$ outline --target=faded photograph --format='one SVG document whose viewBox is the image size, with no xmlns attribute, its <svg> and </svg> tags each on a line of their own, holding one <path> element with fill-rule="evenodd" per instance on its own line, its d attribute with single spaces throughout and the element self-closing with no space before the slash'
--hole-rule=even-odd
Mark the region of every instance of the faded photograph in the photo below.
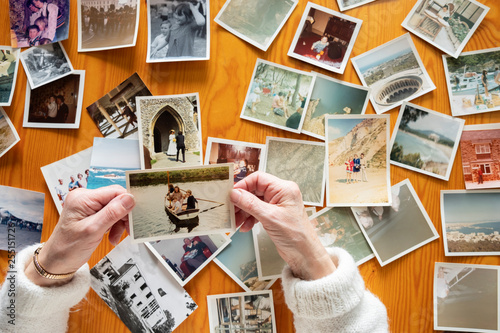
<svg viewBox="0 0 500 333">
<path fill-rule="evenodd" d="M 342 11 L 354 8 L 371 2 L 375 1 L 377 0 L 337 0 L 339 7 L 340 10 Z"/>
<path fill-rule="evenodd" d="M 2 107 L 0 107 L 0 157 L 2 156 L 13 147 L 16 143 L 20 141 L 20 138 L 15 128 L 7 115 Z"/>
<path fill-rule="evenodd" d="M 10 106 L 14 92 L 15 85 L 17 76 L 17 72 L 19 65 L 19 50 L 15 50 L 7 46 L 0 46 L 0 106 Z"/>
<path fill-rule="evenodd" d="M 252 233 L 254 244 L 259 279 L 263 280 L 266 279 L 281 278 L 282 272 L 286 264 L 286 263 L 279 254 L 275 245 L 263 227 L 261 223 L 256 223 L 252 229 Z"/>
</svg>

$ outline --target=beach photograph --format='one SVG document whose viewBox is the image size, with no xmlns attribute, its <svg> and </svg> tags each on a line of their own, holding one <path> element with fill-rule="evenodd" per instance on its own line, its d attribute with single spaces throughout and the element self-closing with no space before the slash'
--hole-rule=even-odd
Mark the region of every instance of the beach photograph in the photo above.
<svg viewBox="0 0 500 333">
<path fill-rule="evenodd" d="M 17 76 L 18 69 L 19 65 L 19 49 L 13 49 L 8 46 L 0 46 L 0 106 L 10 106 L 13 97 Z"/>
<path fill-rule="evenodd" d="M 259 280 L 267 280 L 281 278 L 283 268 L 287 265 L 286 263 L 279 254 L 274 243 L 263 227 L 261 223 L 256 223 L 252 229 L 252 233 L 256 258 L 258 277 Z"/>
<path fill-rule="evenodd" d="M 20 141 L 20 138 L 17 132 L 10 119 L 2 107 L 0 107 L 0 157 L 9 151 L 14 145 Z"/>
</svg>

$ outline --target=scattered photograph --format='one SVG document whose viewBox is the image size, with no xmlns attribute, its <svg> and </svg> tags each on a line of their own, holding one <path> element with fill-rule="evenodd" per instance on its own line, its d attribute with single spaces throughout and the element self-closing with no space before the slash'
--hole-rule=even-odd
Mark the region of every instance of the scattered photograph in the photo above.
<svg viewBox="0 0 500 333">
<path fill-rule="evenodd" d="M 222 8 L 214 20 L 218 24 L 231 33 L 260 49 L 266 51 L 281 30 L 295 8 L 298 4 L 298 0 L 258 0 L 250 2 L 243 0 L 227 0 Z"/>
<path fill-rule="evenodd" d="M 377 0 L 337 0 L 338 5 L 340 10 L 343 11 L 351 9 L 362 5 L 367 4 Z"/>
<path fill-rule="evenodd" d="M 61 213 L 65 199 L 69 193 L 71 191 L 77 188 L 86 188 L 89 179 L 90 171 L 89 173 L 92 151 L 92 147 L 89 148 L 48 165 L 41 167 L 42 173 L 54 203 L 59 213 Z"/>
<path fill-rule="evenodd" d="M 325 140 L 325 115 L 330 114 L 364 114 L 370 97 L 370 88 L 365 87 L 334 79 L 324 75 L 316 74 L 316 78 L 306 113 L 301 131 L 303 133 L 312 136 L 321 140 Z"/>
<path fill-rule="evenodd" d="M 440 237 L 434 226 L 413 187 L 408 179 L 407 179 L 391 187 L 392 205 L 387 207 L 353 207 L 352 210 L 359 226 L 371 247 L 381 266 L 384 266 L 397 259 Z"/>
<path fill-rule="evenodd" d="M 138 139 L 138 119 L 136 111 L 136 97 L 141 96 L 153 96 L 137 73 L 135 73 L 127 79 L 91 105 L 87 107 L 87 111 L 94 122 L 104 137 L 115 138 L 125 138 Z"/>
<path fill-rule="evenodd" d="M 344 71 L 354 44 L 362 24 L 362 20 L 346 15 L 316 4 L 308 2 L 293 40 L 288 52 L 288 56 L 295 58 L 333 72 L 342 74 Z"/>
<path fill-rule="evenodd" d="M 260 59 L 257 59 L 255 67 L 241 114 L 240 118 L 277 128 L 297 133 L 300 133 L 303 120 L 303 111 L 306 107 L 314 84 L 314 74 L 309 73 L 286 67 Z"/>
<path fill-rule="evenodd" d="M 336 207 L 365 206 L 391 206 L 389 155 L 388 151 L 390 115 L 327 115 L 325 119 L 326 125 L 326 148 L 327 178 L 326 182 L 327 206 Z"/>
<path fill-rule="evenodd" d="M 57 43 L 44 45 L 30 48 L 20 53 L 20 58 L 31 88 L 33 89 L 54 81 L 70 74 L 74 72 L 72 65 L 61 43 Z"/>
<path fill-rule="evenodd" d="M 152 169 L 156 169 L 180 166 L 197 166 L 202 165 L 202 150 L 201 119 L 199 112 L 199 97 L 198 93 L 163 96 L 140 97 L 136 99 L 139 118 L 139 146 L 148 151 L 146 154 L 141 154 L 141 165 L 144 170 L 147 162 L 151 163 Z M 149 155 L 149 161 L 145 161 L 145 156 Z"/>
<path fill-rule="evenodd" d="M 375 110 L 378 114 L 383 113 L 400 105 L 405 101 L 410 101 L 431 91 L 437 89 L 429 76 L 421 60 L 409 34 L 408 33 L 367 52 L 351 59 L 353 65 L 363 85 L 371 88 L 370 99 Z"/>
<path fill-rule="evenodd" d="M 489 10 L 488 7 L 474 0 L 437 0 L 431 1 L 419 0 L 415 5 L 401 25 L 406 29 L 427 42 L 455 58 L 459 56 L 461 52 Z"/>
<path fill-rule="evenodd" d="M 151 332 L 172 332 L 198 307 L 190 296 L 173 278 L 164 268 L 154 255 L 148 250 L 144 244 L 135 244 L 131 241 L 131 237 L 127 237 L 101 260 L 90 270 L 91 278 L 91 287 L 120 319 L 132 333 Z"/>
<path fill-rule="evenodd" d="M 314 207 L 305 207 L 305 210 L 308 217 L 309 217 L 316 213 L 316 208 Z"/>
<path fill-rule="evenodd" d="M 153 242 L 145 242 L 146 245 L 182 287 L 187 283 L 226 247 L 232 240 L 224 234 L 212 234 L 208 235 L 164 240 Z"/>
<path fill-rule="evenodd" d="M 323 206 L 325 182 L 325 146 L 324 142 L 318 142 L 290 139 L 271 137 L 267 137 L 266 142 L 266 149 L 264 159 L 263 171 L 276 176 L 282 179 L 293 181 L 298 185 L 301 191 L 303 200 L 305 205 L 318 206 Z"/>
<path fill-rule="evenodd" d="M 219 295 L 207 295 L 207 302 L 209 318 L 210 333 L 229 332 L 252 332 L 273 333 L 277 333 L 272 292 L 273 291 L 256 291 L 254 292 L 238 293 Z"/>
<path fill-rule="evenodd" d="M 498 318 L 498 277 L 499 271 L 498 266 L 449 263 L 435 262 L 434 274 L 433 298 L 434 306 L 434 330 L 460 332 L 471 332 L 486 333 L 499 331 Z"/>
<path fill-rule="evenodd" d="M 457 58 L 443 55 L 443 60 L 452 114 L 454 116 L 462 116 L 500 110 L 500 95 L 499 91 L 500 81 L 500 47 L 496 48 L 461 53 Z"/>
<path fill-rule="evenodd" d="M 80 127 L 84 85 L 85 79 L 85 71 L 81 70 L 76 70 L 72 74 L 46 84 L 38 88 L 32 89 L 28 81 L 27 85 L 24 116 L 23 121 L 23 127 L 32 128 L 49 128 L 76 129 Z"/>
<path fill-rule="evenodd" d="M 0 106 L 10 106 L 13 96 L 17 77 L 17 73 L 19 65 L 19 49 L 13 49 L 8 46 L 0 46 Z"/>
<path fill-rule="evenodd" d="M 281 278 L 283 269 L 287 264 L 279 254 L 274 243 L 263 227 L 261 223 L 256 223 L 252 229 L 252 233 L 254 245 L 257 266 L 258 280 L 269 280 Z"/>
<path fill-rule="evenodd" d="M 134 242 L 140 242 L 179 238 L 185 238 L 187 234 L 194 236 L 235 231 L 235 222 L 234 207 L 229 199 L 229 193 L 233 186 L 233 164 L 222 165 L 174 168 L 151 171 L 126 171 L 127 190 L 135 196 L 136 204 L 129 216 L 130 234 Z"/>
<path fill-rule="evenodd" d="M 135 46 L 137 37 L 139 18 L 140 3 L 136 0 L 122 0 L 118 1 L 100 0 L 77 0 L 78 16 L 78 52 L 83 52 L 96 51 L 129 47 Z"/>
<path fill-rule="evenodd" d="M 358 266 L 373 258 L 374 254 L 360 229 L 350 207 L 337 207 L 335 208 L 325 208 L 309 217 L 322 244 L 325 248 L 334 247 L 339 247 L 344 249 L 351 254 Z"/>
<path fill-rule="evenodd" d="M 94 139 L 89 171 L 89 175 L 88 179 L 87 188 L 91 189 L 95 189 L 111 185 L 119 185 L 126 188 L 126 184 L 125 175 L 127 170 L 140 170 L 140 152 L 138 148 L 138 140 L 128 140 L 105 138 L 100 138 L 96 137 Z"/>
<path fill-rule="evenodd" d="M 0 250 L 10 251 L 13 245 L 15 252 L 19 252 L 25 248 L 41 241 L 41 236 L 43 224 L 44 210 L 44 202 L 45 194 L 40 192 L 31 191 L 7 186 L 0 185 L 0 236 Z M 13 240 L 10 236 L 15 237 Z"/>
<path fill-rule="evenodd" d="M 11 44 L 13 48 L 29 47 L 53 43 L 67 39 L 68 37 L 70 10 L 70 0 L 9 0 Z"/>
<path fill-rule="evenodd" d="M 453 164 L 460 140 L 465 120 L 446 115 L 411 103 L 404 102 L 401 107 L 391 141 L 390 163 L 394 165 L 441 179 L 448 181 L 450 176 Z"/>
<path fill-rule="evenodd" d="M 500 216 L 498 213 L 498 205 L 500 201 L 500 190 L 486 190 L 478 191 L 457 190 L 441 191 L 441 212 L 444 240 L 445 256 L 480 256 L 493 255 L 498 256 L 500 253 Z"/>
<path fill-rule="evenodd" d="M 16 130 L 8 116 L 2 107 L 0 107 L 0 158 L 11 149 L 14 145 L 20 141 L 20 138 Z"/>
<path fill-rule="evenodd" d="M 188 61 L 199 60 L 209 60 L 210 56 L 210 27 L 209 0 L 147 0 L 148 16 L 148 45 L 147 58 L 146 62 L 150 63 L 157 62 Z"/>
</svg>

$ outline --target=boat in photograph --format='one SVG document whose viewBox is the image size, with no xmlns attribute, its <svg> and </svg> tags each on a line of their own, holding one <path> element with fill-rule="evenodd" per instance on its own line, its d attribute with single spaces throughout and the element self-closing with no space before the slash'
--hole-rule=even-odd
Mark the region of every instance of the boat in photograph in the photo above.
<svg viewBox="0 0 500 333">
<path fill-rule="evenodd" d="M 184 208 L 180 212 L 176 213 L 171 209 L 169 201 L 165 197 L 165 211 L 169 219 L 176 227 L 174 231 L 176 233 L 182 228 L 188 228 L 188 232 L 190 232 L 199 225 L 199 218 L 198 216 L 200 212 L 199 208 L 186 210 L 185 209 L 187 205 L 185 203 L 182 207 Z"/>
</svg>

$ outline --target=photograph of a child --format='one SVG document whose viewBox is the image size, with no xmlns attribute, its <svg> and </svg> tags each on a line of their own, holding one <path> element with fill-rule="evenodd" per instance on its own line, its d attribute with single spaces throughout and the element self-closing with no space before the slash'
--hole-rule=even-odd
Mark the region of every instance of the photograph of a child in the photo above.
<svg viewBox="0 0 500 333">
<path fill-rule="evenodd" d="M 10 106 L 13 96 L 17 77 L 17 73 L 19 65 L 19 49 L 13 49 L 8 46 L 0 46 L 0 106 Z"/>
<path fill-rule="evenodd" d="M 342 11 L 348 10 L 371 2 L 372 2 L 377 0 L 337 0 L 338 6 L 339 4 L 339 9 Z"/>
<path fill-rule="evenodd" d="M 314 4 L 309 2 L 305 9 L 293 41 L 288 52 L 289 56 L 337 73 L 343 74 L 354 44 L 362 24 L 362 20 L 342 14 L 325 7 Z"/>
<path fill-rule="evenodd" d="M 164 62 L 175 61 L 208 60 L 210 57 L 210 27 L 209 0 L 148 0 L 148 27 L 149 31 L 148 44 L 147 62 Z"/>
<path fill-rule="evenodd" d="M 20 138 L 16 130 L 5 111 L 1 106 L 0 109 L 0 157 L 9 151 L 14 145 L 20 141 Z"/>
</svg>

